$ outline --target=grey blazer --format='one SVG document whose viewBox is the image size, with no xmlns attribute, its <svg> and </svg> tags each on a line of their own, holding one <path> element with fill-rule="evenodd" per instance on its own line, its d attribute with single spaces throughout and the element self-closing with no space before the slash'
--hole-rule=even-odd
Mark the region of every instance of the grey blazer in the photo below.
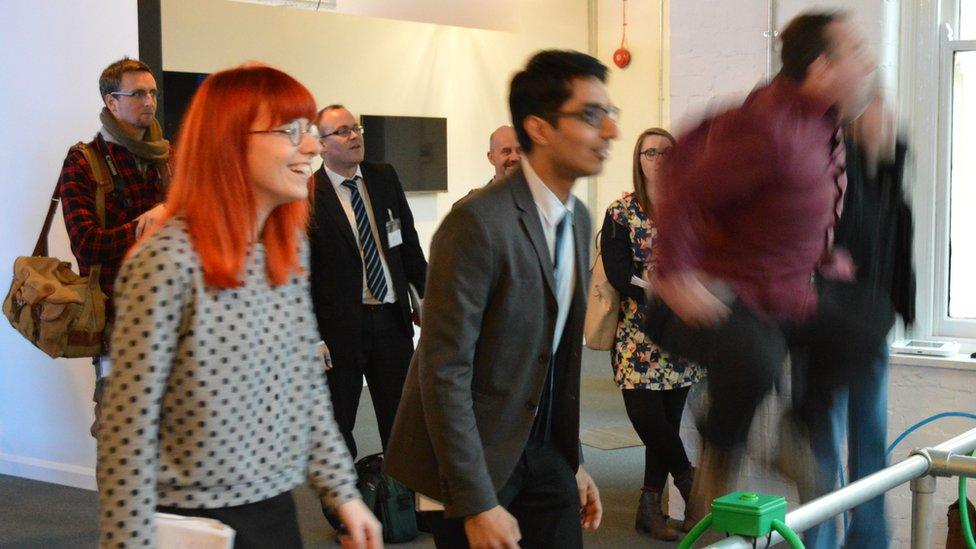
<svg viewBox="0 0 976 549">
<path fill-rule="evenodd" d="M 445 503 L 445 518 L 473 515 L 497 505 L 497 492 L 509 479 L 528 440 L 552 353 L 557 353 L 552 432 L 552 441 L 575 471 L 580 463 L 579 426 L 580 361 L 589 267 L 590 218 L 587 209 L 580 202 L 575 205 L 573 225 L 576 245 L 576 276 L 572 305 L 559 349 L 551 349 L 557 310 L 553 269 L 538 210 L 521 171 L 460 201 L 440 225 L 432 241 L 420 342 L 410 367 L 385 458 L 385 471 L 415 491 Z"/>
</svg>

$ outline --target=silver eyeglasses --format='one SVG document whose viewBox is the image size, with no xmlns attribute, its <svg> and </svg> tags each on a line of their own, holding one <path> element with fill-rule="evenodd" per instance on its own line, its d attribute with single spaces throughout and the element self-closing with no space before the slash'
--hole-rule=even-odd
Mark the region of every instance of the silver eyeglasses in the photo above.
<svg viewBox="0 0 976 549">
<path fill-rule="evenodd" d="M 292 120 L 292 121 L 277 128 L 268 130 L 254 130 L 247 132 L 250 134 L 282 134 L 288 136 L 291 143 L 296 147 L 300 145 L 303 135 L 307 134 L 316 139 L 320 138 L 318 127 L 304 118 Z"/>
<path fill-rule="evenodd" d="M 114 92 L 110 92 L 110 95 L 130 97 L 137 100 L 142 101 L 148 96 L 157 101 L 161 93 L 156 89 L 139 89 L 125 92 L 121 91 Z"/>
</svg>

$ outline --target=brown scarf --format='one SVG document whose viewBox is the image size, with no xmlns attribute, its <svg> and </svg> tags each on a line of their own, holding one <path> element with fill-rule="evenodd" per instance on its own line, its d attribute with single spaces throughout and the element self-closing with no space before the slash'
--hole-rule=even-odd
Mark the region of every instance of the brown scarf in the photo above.
<svg viewBox="0 0 976 549">
<path fill-rule="evenodd" d="M 100 119 L 105 129 L 118 143 L 143 160 L 159 166 L 165 165 L 169 157 L 169 142 L 162 137 L 162 131 L 159 122 L 154 118 L 152 124 L 146 131 L 142 139 L 122 126 L 108 108 L 104 107 L 100 114 Z"/>
</svg>

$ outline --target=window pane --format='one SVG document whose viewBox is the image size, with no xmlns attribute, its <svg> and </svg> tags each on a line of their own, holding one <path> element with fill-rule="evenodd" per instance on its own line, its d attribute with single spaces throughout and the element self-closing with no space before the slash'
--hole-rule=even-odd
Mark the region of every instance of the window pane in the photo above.
<svg viewBox="0 0 976 549">
<path fill-rule="evenodd" d="M 976 227 L 976 153 L 976 97 L 976 51 L 956 52 L 954 60 L 952 119 L 952 158 L 950 176 L 950 247 L 949 316 L 953 318 L 976 318 Z"/>
<path fill-rule="evenodd" d="M 964 40 L 969 40 L 976 39 L 976 0 L 960 0 L 959 25 L 959 39 Z"/>
</svg>

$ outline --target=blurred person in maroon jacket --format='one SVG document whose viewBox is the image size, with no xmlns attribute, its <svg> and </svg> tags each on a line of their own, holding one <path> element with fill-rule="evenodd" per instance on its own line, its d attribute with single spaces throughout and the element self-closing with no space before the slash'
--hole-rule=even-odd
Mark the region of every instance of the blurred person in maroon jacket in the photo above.
<svg viewBox="0 0 976 549">
<path fill-rule="evenodd" d="M 658 298 L 647 316 L 648 335 L 664 349 L 702 364 L 708 370 L 710 406 L 702 431 L 705 441 L 685 520 L 686 531 L 708 512 L 710 501 L 730 490 L 755 411 L 779 374 L 791 347 L 829 344 L 837 347 L 836 367 L 851 367 L 866 359 L 858 355 L 859 346 L 844 343 L 857 335 L 856 327 L 846 326 L 832 296 L 816 289 L 813 276 L 819 272 L 832 279 L 850 280 L 855 269 L 848 254 L 833 245 L 833 227 L 840 214 L 846 183 L 841 122 L 863 108 L 875 64 L 858 29 L 844 12 L 800 14 L 782 32 L 782 69 L 772 82 L 753 91 L 742 105 L 706 120 L 679 139 L 673 154 L 667 159 L 655 206 L 659 235 L 658 265 L 651 282 Z M 795 401 L 799 423 L 821 412 L 814 397 Z M 808 383 L 809 391 L 822 391 L 842 377 L 818 371 L 816 384 Z"/>
</svg>

